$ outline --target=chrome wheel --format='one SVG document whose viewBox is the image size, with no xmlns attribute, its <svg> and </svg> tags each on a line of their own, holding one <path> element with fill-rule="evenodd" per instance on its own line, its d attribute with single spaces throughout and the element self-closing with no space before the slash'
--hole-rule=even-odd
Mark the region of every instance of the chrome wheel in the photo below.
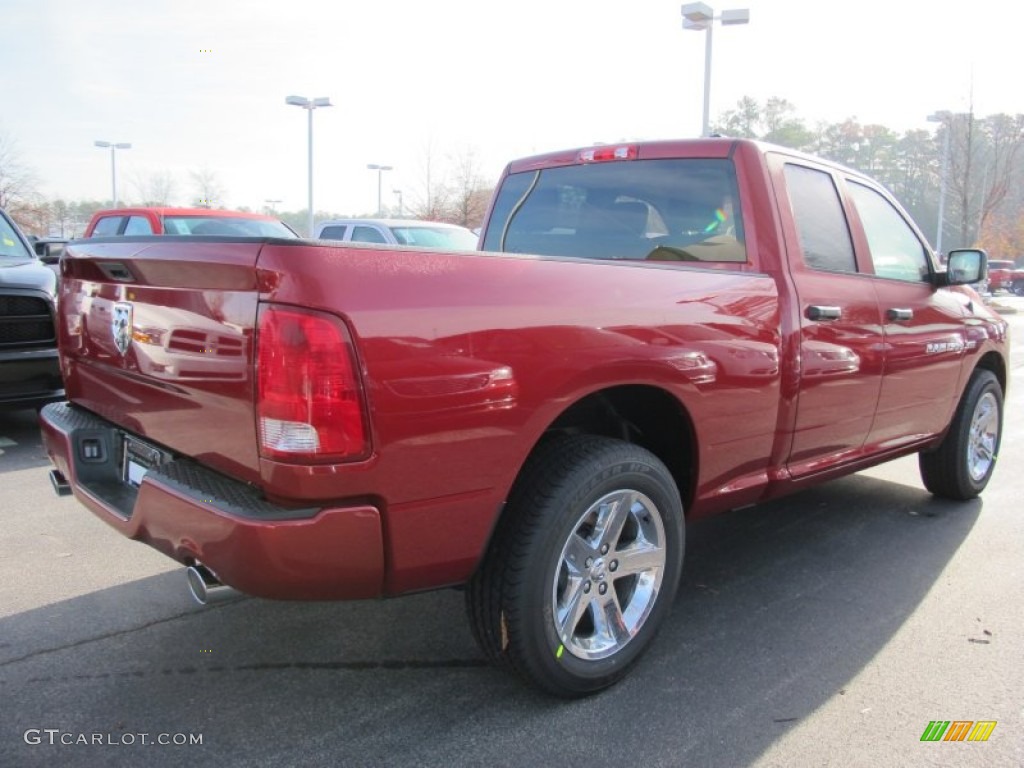
<svg viewBox="0 0 1024 768">
<path fill-rule="evenodd" d="M 967 447 L 967 463 L 970 476 L 976 482 L 980 482 L 988 473 L 995 459 L 999 433 L 999 406 L 995 396 L 991 392 L 987 392 L 978 400 L 972 416 Z"/>
<path fill-rule="evenodd" d="M 640 491 L 622 489 L 605 495 L 588 508 L 575 524 L 561 552 L 551 591 L 555 630 L 565 650 L 580 659 L 593 660 L 607 658 L 624 648 L 643 626 L 657 600 L 666 564 L 666 537 L 662 517 L 653 501 Z"/>
</svg>

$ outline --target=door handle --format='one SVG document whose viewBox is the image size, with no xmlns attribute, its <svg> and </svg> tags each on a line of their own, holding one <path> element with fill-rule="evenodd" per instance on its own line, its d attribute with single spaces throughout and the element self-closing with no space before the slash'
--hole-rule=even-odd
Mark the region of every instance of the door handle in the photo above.
<svg viewBox="0 0 1024 768">
<path fill-rule="evenodd" d="M 906 308 L 890 308 L 887 312 L 888 319 L 892 321 L 908 321 L 913 319 L 913 310 Z"/>
<path fill-rule="evenodd" d="M 807 318 L 813 321 L 822 320 L 837 320 L 841 318 L 842 312 L 840 307 L 830 306 L 811 305 L 807 307 L 806 314 Z"/>
</svg>

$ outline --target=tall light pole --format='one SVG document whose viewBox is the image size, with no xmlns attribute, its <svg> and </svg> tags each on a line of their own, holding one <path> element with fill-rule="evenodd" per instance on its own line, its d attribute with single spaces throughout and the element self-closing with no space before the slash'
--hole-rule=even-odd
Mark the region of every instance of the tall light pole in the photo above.
<svg viewBox="0 0 1024 768">
<path fill-rule="evenodd" d="M 97 147 L 110 149 L 111 163 L 112 187 L 112 207 L 116 208 L 118 204 L 116 173 L 116 149 L 129 149 L 132 147 L 131 143 L 119 143 L 97 140 L 93 144 Z"/>
<path fill-rule="evenodd" d="M 945 129 L 944 144 L 940 175 L 940 189 L 936 238 L 936 250 L 940 255 L 942 252 L 942 243 L 944 220 L 945 202 L 947 190 L 948 168 L 950 156 L 950 135 L 952 131 L 952 114 L 948 111 L 939 111 L 930 115 L 926 119 L 930 122 L 942 123 Z"/>
<path fill-rule="evenodd" d="M 308 231 L 308 236 L 312 238 L 314 234 L 313 182 L 313 110 L 319 107 L 332 107 L 329 97 L 319 97 L 311 99 L 290 94 L 285 100 L 286 104 L 300 107 L 308 111 Z"/>
<path fill-rule="evenodd" d="M 382 215 L 382 176 L 383 172 L 393 170 L 393 166 L 374 164 L 367 164 L 367 169 L 378 171 L 378 199 L 377 214 L 378 216 Z"/>
<path fill-rule="evenodd" d="M 720 16 L 715 16 L 712 8 L 704 2 L 682 4 L 681 9 L 684 30 L 705 31 L 705 59 L 703 105 L 702 136 L 708 136 L 710 132 L 710 100 L 712 61 L 712 29 L 715 20 L 720 21 L 722 26 L 748 24 L 750 16 L 749 9 L 737 9 L 723 10 Z"/>
<path fill-rule="evenodd" d="M 404 217 L 403 192 L 401 189 L 393 189 L 393 194 L 397 195 L 398 201 L 398 214 L 399 218 Z"/>
</svg>

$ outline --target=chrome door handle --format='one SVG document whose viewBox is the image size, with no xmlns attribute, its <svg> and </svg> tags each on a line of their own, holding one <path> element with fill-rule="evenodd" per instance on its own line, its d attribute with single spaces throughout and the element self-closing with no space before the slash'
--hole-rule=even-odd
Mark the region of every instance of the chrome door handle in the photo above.
<svg viewBox="0 0 1024 768">
<path fill-rule="evenodd" d="M 837 320 L 841 318 L 842 312 L 840 307 L 831 306 L 809 305 L 806 311 L 806 317 L 812 321 L 823 320 Z"/>
<path fill-rule="evenodd" d="M 913 310 L 905 308 L 890 308 L 887 312 L 888 319 L 892 321 L 908 321 L 913 319 Z"/>
</svg>

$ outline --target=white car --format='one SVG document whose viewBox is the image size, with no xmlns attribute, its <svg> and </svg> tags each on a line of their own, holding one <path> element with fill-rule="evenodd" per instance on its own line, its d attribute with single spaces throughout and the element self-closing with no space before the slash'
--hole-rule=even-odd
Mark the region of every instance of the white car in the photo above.
<svg viewBox="0 0 1024 768">
<path fill-rule="evenodd" d="M 441 248 L 449 250 L 477 250 L 478 236 L 465 227 L 444 223 L 410 219 L 353 219 L 326 220 L 316 226 L 316 238 L 348 242 L 389 244 L 419 247 Z"/>
</svg>

